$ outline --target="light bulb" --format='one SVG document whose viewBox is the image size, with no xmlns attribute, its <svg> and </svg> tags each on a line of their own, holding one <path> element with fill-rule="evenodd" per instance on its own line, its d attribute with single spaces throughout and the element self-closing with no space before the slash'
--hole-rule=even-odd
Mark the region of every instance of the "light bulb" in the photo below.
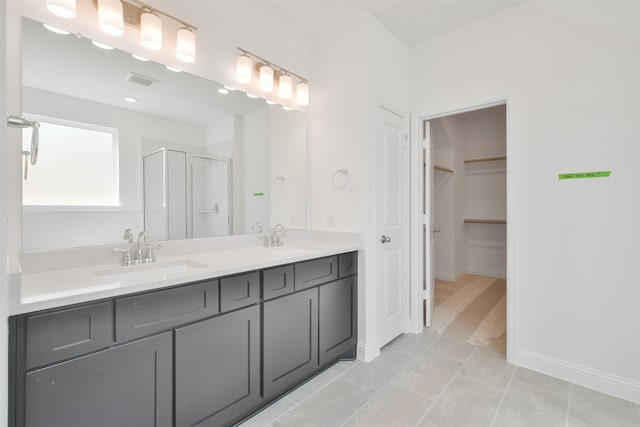
<svg viewBox="0 0 640 427">
<path fill-rule="evenodd" d="M 162 47 L 162 23 L 160 18 L 150 11 L 146 11 L 141 14 L 141 27 L 140 31 L 141 37 L 141 44 L 146 48 L 153 50 L 160 50 Z"/>
<path fill-rule="evenodd" d="M 279 81 L 279 85 L 278 94 L 280 98 L 286 99 L 290 99 L 292 95 L 292 80 L 291 76 L 285 74 L 285 75 L 280 76 Z"/>
<path fill-rule="evenodd" d="M 195 33 L 189 28 L 185 27 L 177 31 L 177 40 L 176 55 L 177 59 L 181 61 L 190 63 L 195 61 L 195 46 L 196 42 Z"/>
<path fill-rule="evenodd" d="M 273 77 L 274 71 L 271 67 L 267 65 L 263 65 L 260 69 L 259 76 L 259 86 L 261 91 L 266 92 L 271 92 L 273 89 L 273 83 L 274 85 Z"/>
<path fill-rule="evenodd" d="M 309 101 L 309 87 L 307 83 L 302 82 L 297 84 L 296 89 L 296 100 L 297 104 L 302 106 L 307 105 L 308 105 Z"/>
<path fill-rule="evenodd" d="M 75 0 L 47 0 L 46 2 L 48 10 L 52 13 L 63 18 L 71 19 L 76 17 L 76 4 Z"/>
<path fill-rule="evenodd" d="M 243 55 L 238 56 L 237 60 L 236 69 L 236 80 L 241 83 L 246 84 L 251 82 L 251 77 L 252 62 L 251 58 L 243 54 Z"/>
<path fill-rule="evenodd" d="M 102 31 L 110 35 L 121 36 L 124 34 L 124 29 L 123 6 L 120 0 L 98 0 L 98 10 L 99 26 Z"/>
</svg>

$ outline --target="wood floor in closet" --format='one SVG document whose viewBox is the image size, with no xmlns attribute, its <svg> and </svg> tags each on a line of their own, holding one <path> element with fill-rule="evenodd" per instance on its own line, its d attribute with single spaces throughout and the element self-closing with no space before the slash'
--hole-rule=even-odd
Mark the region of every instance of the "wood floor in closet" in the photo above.
<svg viewBox="0 0 640 427">
<path fill-rule="evenodd" d="M 435 308 L 431 331 L 446 336 L 475 345 L 487 348 L 503 354 L 506 352 L 506 280 L 483 276 L 463 274 L 458 276 L 455 282 L 436 280 L 435 287 Z"/>
</svg>

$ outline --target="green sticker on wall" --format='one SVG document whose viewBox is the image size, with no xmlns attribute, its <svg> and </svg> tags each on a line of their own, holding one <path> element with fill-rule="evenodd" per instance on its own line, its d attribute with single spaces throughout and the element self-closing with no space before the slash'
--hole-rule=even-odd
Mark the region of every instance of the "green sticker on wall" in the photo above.
<svg viewBox="0 0 640 427">
<path fill-rule="evenodd" d="M 558 178 L 561 180 L 573 179 L 592 178 L 599 178 L 610 177 L 612 171 L 597 171 L 595 172 L 583 172 L 573 173 L 559 174 Z"/>
<path fill-rule="evenodd" d="M 253 193 L 253 196 L 264 196 L 264 193 L 260 192 L 258 193 Z"/>
</svg>

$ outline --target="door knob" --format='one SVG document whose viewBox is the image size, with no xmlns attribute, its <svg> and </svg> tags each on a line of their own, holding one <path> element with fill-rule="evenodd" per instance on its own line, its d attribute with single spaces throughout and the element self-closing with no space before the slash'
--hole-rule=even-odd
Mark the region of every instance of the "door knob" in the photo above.
<svg viewBox="0 0 640 427">
<path fill-rule="evenodd" d="M 436 227 L 433 228 L 433 233 L 438 233 L 440 232 L 440 228 Z"/>
<path fill-rule="evenodd" d="M 386 244 L 384 243 L 389 243 L 391 240 L 392 239 L 388 236 L 382 235 L 381 239 L 381 243 Z"/>
</svg>

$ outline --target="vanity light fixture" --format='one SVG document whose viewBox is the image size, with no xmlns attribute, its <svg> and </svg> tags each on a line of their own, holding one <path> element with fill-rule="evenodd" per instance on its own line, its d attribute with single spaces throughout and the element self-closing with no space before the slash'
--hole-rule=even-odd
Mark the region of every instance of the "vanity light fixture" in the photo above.
<svg viewBox="0 0 640 427">
<path fill-rule="evenodd" d="M 113 47 L 102 43 L 94 40 L 92 40 L 91 43 L 95 46 L 102 49 L 108 50 L 112 50 L 114 49 Z"/>
<path fill-rule="evenodd" d="M 99 26 L 102 31 L 110 35 L 117 36 L 122 36 L 124 33 L 124 26 L 123 5 L 120 0 L 98 0 L 98 14 Z"/>
<path fill-rule="evenodd" d="M 152 50 L 160 50 L 162 47 L 162 22 L 159 16 L 152 11 L 151 9 L 145 8 L 140 17 L 140 36 L 141 44 L 146 48 Z"/>
<path fill-rule="evenodd" d="M 72 19 L 76 17 L 76 4 L 75 0 L 46 0 L 47 7 L 50 12 L 60 17 L 68 19 Z"/>
<path fill-rule="evenodd" d="M 250 84 L 252 79 L 252 71 L 259 77 L 259 87 L 262 92 L 273 92 L 277 87 L 277 96 L 283 99 L 291 99 L 293 96 L 294 77 L 296 80 L 296 104 L 303 106 L 308 105 L 309 101 L 309 85 L 306 79 L 242 48 L 238 47 L 240 54 L 237 58 L 236 67 L 236 80 L 241 83 L 246 84 Z"/>
<path fill-rule="evenodd" d="M 150 60 L 146 58 L 138 55 L 136 54 L 132 54 L 133 58 L 137 59 L 137 60 L 145 62 L 149 61 Z"/>
<path fill-rule="evenodd" d="M 221 94 L 225 95 L 229 93 L 229 90 L 225 88 L 221 88 L 217 91 Z"/>
<path fill-rule="evenodd" d="M 282 106 L 283 110 L 288 111 L 292 111 L 293 109 L 291 107 L 284 105 Z"/>
<path fill-rule="evenodd" d="M 227 89 L 227 90 L 232 92 L 236 90 L 236 89 L 226 85 L 224 85 L 224 88 Z"/>
<path fill-rule="evenodd" d="M 52 26 L 48 24 L 43 24 L 44 27 L 50 31 L 51 31 L 57 34 L 66 35 L 70 34 L 71 33 L 67 31 L 59 28 L 57 27 Z"/>
<path fill-rule="evenodd" d="M 266 100 L 266 103 L 269 105 L 275 105 L 278 104 L 274 101 L 270 100 Z"/>
<path fill-rule="evenodd" d="M 246 93 L 246 96 L 253 99 L 257 99 L 258 97 L 259 96 L 250 93 Z"/>
<path fill-rule="evenodd" d="M 195 61 L 196 53 L 196 27 L 182 20 L 138 0 L 92 0 L 98 12 L 98 23 L 101 30 L 109 35 L 120 36 L 124 35 L 124 23 L 139 30 L 141 43 L 144 47 L 153 50 L 160 50 L 163 44 L 162 17 L 172 20 L 180 24 L 180 28 L 176 35 L 176 58 L 181 61 L 190 63 Z M 69 19 L 76 18 L 76 0 L 45 0 L 48 10 L 58 16 Z"/>
<path fill-rule="evenodd" d="M 137 98 L 131 97 L 125 97 L 124 100 L 130 103 L 135 103 L 137 102 Z"/>
<path fill-rule="evenodd" d="M 178 73 L 182 71 L 183 70 L 167 65 L 166 64 L 166 68 L 171 71 L 174 72 Z"/>
</svg>

